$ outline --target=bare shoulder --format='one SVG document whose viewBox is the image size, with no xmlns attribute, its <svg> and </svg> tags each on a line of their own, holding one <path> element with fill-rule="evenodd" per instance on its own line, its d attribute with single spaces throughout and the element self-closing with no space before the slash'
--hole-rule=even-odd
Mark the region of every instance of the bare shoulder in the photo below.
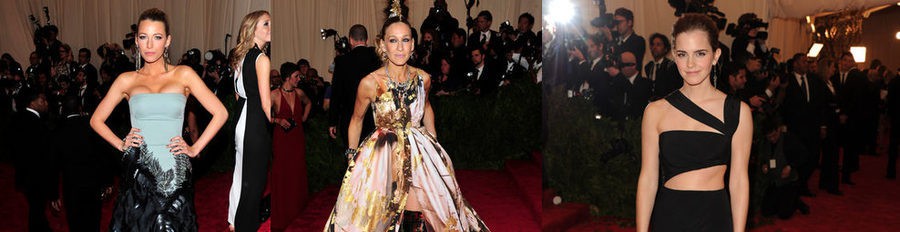
<svg viewBox="0 0 900 232">
<path fill-rule="evenodd" d="M 183 65 L 176 65 L 174 69 L 174 74 L 179 77 L 195 76 L 199 75 L 189 66 Z"/>
<path fill-rule="evenodd" d="M 265 53 L 261 53 L 257 59 L 256 62 L 258 65 L 261 62 L 269 63 L 270 61 L 269 57 L 266 56 Z"/>
<path fill-rule="evenodd" d="M 365 76 L 360 82 L 360 87 L 375 88 L 378 82 L 383 76 L 383 74 L 382 74 L 376 70 L 376 71 L 373 72 Z"/>
<path fill-rule="evenodd" d="M 745 120 L 750 120 L 747 123 L 752 126 L 753 122 L 752 121 L 752 110 L 749 106 L 749 105 L 742 101 L 740 101 L 740 117 L 741 123 L 745 123 Z"/>
<path fill-rule="evenodd" d="M 648 104 L 644 111 L 644 118 L 648 117 L 659 118 L 663 116 L 672 106 L 665 98 L 659 100 L 653 101 Z"/>
<path fill-rule="evenodd" d="M 416 73 L 416 75 L 420 76 L 424 79 L 430 79 L 430 74 L 422 69 L 417 68 L 415 67 L 411 67 L 412 71 Z"/>
<path fill-rule="evenodd" d="M 138 77 L 138 73 L 135 71 L 130 71 L 119 74 L 113 83 L 113 86 L 129 86 L 134 83 L 136 78 Z"/>
</svg>

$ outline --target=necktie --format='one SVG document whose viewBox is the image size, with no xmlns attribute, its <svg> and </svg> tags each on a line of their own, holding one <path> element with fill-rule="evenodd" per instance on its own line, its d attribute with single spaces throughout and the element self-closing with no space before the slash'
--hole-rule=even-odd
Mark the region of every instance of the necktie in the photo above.
<svg viewBox="0 0 900 232">
<path fill-rule="evenodd" d="M 845 84 L 846 77 L 847 73 L 842 73 L 841 76 L 841 83 L 842 85 Z"/>
<path fill-rule="evenodd" d="M 809 96 L 807 88 L 806 79 L 805 75 L 804 75 L 802 76 L 801 77 L 801 91 L 803 92 L 803 96 L 806 101 L 809 102 Z"/>
<path fill-rule="evenodd" d="M 484 34 L 482 34 L 480 42 L 481 44 L 485 44 L 487 39 L 487 36 Z"/>
</svg>

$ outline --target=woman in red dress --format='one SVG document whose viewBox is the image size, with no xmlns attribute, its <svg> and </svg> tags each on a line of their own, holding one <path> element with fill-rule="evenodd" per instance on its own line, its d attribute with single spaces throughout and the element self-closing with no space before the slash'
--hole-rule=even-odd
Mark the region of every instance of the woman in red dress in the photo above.
<svg viewBox="0 0 900 232">
<path fill-rule="evenodd" d="M 273 135 L 273 160 L 271 169 L 270 186 L 272 201 L 271 207 L 272 231 L 283 231 L 291 222 L 304 209 L 308 196 L 307 169 L 305 155 L 305 138 L 302 123 L 306 121 L 311 108 L 310 100 L 298 86 L 300 72 L 297 66 L 291 63 L 286 63 L 281 66 L 280 70 L 285 79 L 281 87 L 271 92 L 275 111 Z"/>
</svg>

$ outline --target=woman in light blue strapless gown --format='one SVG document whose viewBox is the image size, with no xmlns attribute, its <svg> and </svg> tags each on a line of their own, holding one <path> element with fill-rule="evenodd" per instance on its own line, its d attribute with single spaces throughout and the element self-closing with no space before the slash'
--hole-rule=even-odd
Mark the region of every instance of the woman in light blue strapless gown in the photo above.
<svg viewBox="0 0 900 232">
<path fill-rule="evenodd" d="M 138 62 L 144 61 L 145 65 L 136 71 L 123 73 L 115 80 L 107 94 L 98 106 L 90 121 L 92 128 L 108 142 L 124 153 L 121 162 L 123 166 L 119 193 L 114 210 L 110 231 L 198 231 L 193 204 L 193 195 L 190 158 L 200 153 L 226 121 L 227 111 L 220 101 L 205 85 L 198 75 L 189 66 L 174 66 L 167 63 L 169 45 L 172 37 L 168 34 L 168 23 L 164 12 L 154 8 L 143 12 L 138 21 L 138 32 L 135 41 L 139 49 Z M 183 123 L 187 95 L 194 95 L 203 106 L 214 116 L 206 129 L 193 145 L 189 145 L 180 137 Z M 132 130 L 124 139 L 120 139 L 105 123 L 112 111 L 123 99 L 127 100 L 130 107 Z"/>
</svg>

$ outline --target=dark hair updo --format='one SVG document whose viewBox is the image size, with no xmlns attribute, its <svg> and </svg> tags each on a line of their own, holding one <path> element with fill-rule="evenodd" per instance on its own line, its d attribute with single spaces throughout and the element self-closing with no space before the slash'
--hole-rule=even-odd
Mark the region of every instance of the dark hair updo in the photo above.
<svg viewBox="0 0 900 232">
<path fill-rule="evenodd" d="M 718 29 L 714 21 L 704 14 L 688 13 L 680 17 L 674 25 L 674 29 L 672 35 L 674 40 L 679 34 L 695 30 L 706 32 L 709 43 L 713 50 L 718 49 Z"/>
<path fill-rule="evenodd" d="M 170 33 L 169 26 L 166 14 L 161 10 L 157 8 L 153 8 L 146 10 L 139 16 L 138 23 L 145 20 L 156 21 L 164 23 L 165 31 L 166 36 Z"/>
</svg>

